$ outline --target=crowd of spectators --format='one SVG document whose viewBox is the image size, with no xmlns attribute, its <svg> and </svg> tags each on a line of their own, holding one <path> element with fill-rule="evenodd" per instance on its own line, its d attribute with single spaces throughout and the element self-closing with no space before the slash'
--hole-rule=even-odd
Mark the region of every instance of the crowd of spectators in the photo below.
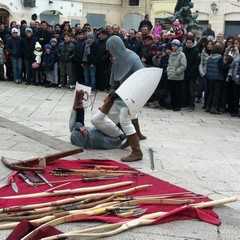
<svg viewBox="0 0 240 240">
<path fill-rule="evenodd" d="M 20 22 L 13 21 L 8 28 L 0 22 L 0 80 L 8 80 L 13 81 L 17 84 L 21 83 L 60 88 L 67 87 L 73 91 L 77 82 L 91 87 L 93 91 L 103 91 L 109 89 L 109 80 L 111 72 L 111 64 L 114 60 L 111 55 L 106 49 L 106 40 L 115 34 L 122 39 L 126 47 L 138 54 L 145 67 L 159 67 L 163 69 L 161 80 L 156 90 L 148 102 L 149 107 L 158 107 L 171 109 L 178 112 L 184 107 L 188 107 L 191 112 L 195 111 L 195 104 L 202 103 L 202 107 L 207 113 L 218 114 L 228 112 L 233 116 L 240 116 L 239 109 L 240 85 L 240 57 L 239 53 L 240 45 L 240 36 L 228 36 L 226 41 L 222 33 L 215 34 L 210 23 L 202 33 L 202 37 L 196 37 L 194 32 L 184 29 L 178 19 L 174 21 L 170 29 L 165 29 L 158 20 L 153 26 L 147 14 L 142 22 L 141 21 L 137 30 L 133 28 L 126 30 L 116 24 L 103 27 L 94 27 L 87 23 L 82 26 L 78 23 L 72 28 L 67 20 L 61 24 L 50 25 L 45 21 L 38 22 L 33 20 L 28 23 L 24 20 Z"/>
</svg>

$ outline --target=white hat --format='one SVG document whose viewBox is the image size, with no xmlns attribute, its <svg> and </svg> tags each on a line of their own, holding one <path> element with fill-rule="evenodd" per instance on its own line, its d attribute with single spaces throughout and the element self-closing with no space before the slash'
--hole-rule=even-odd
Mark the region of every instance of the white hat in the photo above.
<svg viewBox="0 0 240 240">
<path fill-rule="evenodd" d="M 17 28 L 12 28 L 11 33 L 18 33 L 18 32 Z"/>
<path fill-rule="evenodd" d="M 35 49 L 39 48 L 42 49 L 42 47 L 39 42 L 36 42 L 35 45 Z"/>
</svg>

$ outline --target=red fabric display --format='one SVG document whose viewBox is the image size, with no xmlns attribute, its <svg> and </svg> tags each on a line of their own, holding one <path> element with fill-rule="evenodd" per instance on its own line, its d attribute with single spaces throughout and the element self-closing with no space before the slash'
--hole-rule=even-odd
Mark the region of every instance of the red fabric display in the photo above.
<svg viewBox="0 0 240 240">
<path fill-rule="evenodd" d="M 119 191 L 141 185 L 148 184 L 152 184 L 152 186 L 142 191 L 138 191 L 129 195 L 132 196 L 145 196 L 166 194 L 179 193 L 183 193 L 173 197 L 174 198 L 180 198 L 184 199 L 184 193 L 190 192 L 187 190 L 139 171 L 139 174 L 134 177 L 130 176 L 121 176 L 117 179 L 91 182 L 85 182 L 81 181 L 83 176 L 77 175 L 58 177 L 51 174 L 51 170 L 56 168 L 75 169 L 86 169 L 85 165 L 100 165 L 119 166 L 118 170 L 127 171 L 138 171 L 125 164 L 111 160 L 106 160 L 90 159 L 88 160 L 57 160 L 53 162 L 53 164 L 47 166 L 43 174 L 48 181 L 52 181 L 72 179 L 79 179 L 79 181 L 75 181 L 65 186 L 56 189 L 56 190 L 67 189 L 72 189 L 76 188 L 97 186 L 126 181 L 133 181 L 133 184 L 123 187 L 116 188 L 104 191 L 107 192 Z M 152 205 L 141 205 L 142 208 L 147 208 L 146 214 L 162 211 L 168 213 L 163 216 L 156 219 L 153 223 L 154 224 L 164 223 L 175 220 L 180 220 L 196 218 L 209 223 L 217 225 L 220 225 L 220 221 L 217 214 L 211 209 L 198 209 L 193 207 L 180 205 L 164 205 L 160 204 Z M 16 175 L 13 174 L 14 181 L 16 182 L 19 189 L 19 193 L 15 193 L 12 189 L 10 185 L 4 186 L 0 190 L 0 208 L 14 206 L 57 201 L 58 200 L 72 197 L 75 195 L 69 195 L 49 197 L 28 198 L 6 199 L 1 199 L 2 197 L 41 192 L 47 191 L 50 187 L 47 185 L 42 185 L 37 187 L 33 187 L 28 185 Z M 113 223 L 122 221 L 126 221 L 126 218 L 122 218 L 112 215 L 103 215 L 99 216 L 94 216 L 82 218 L 78 220 L 98 220 L 109 223 Z M 16 231 L 20 228 L 21 234 L 25 228 L 25 234 L 33 227 L 32 224 L 26 226 L 26 221 L 22 221 L 9 237 L 7 240 L 18 239 L 11 236 L 16 236 Z M 197 203 L 205 201 L 210 201 L 210 199 L 196 193 L 197 198 L 193 198 L 196 204 Z M 51 227 L 48 230 L 50 235 L 54 229 Z M 63 184 L 61 183 L 56 183 L 54 187 Z M 48 234 L 45 228 L 44 234 Z"/>
</svg>

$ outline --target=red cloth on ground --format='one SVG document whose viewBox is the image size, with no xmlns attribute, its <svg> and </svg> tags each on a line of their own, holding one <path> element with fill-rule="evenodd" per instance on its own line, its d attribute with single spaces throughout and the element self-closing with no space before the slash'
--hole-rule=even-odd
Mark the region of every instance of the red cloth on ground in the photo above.
<svg viewBox="0 0 240 240">
<path fill-rule="evenodd" d="M 52 165 L 48 165 L 43 175 L 50 181 L 69 179 L 79 179 L 79 181 L 71 183 L 55 190 L 97 186 L 126 181 L 133 181 L 134 183 L 130 185 L 122 187 L 107 190 L 103 192 L 119 191 L 141 185 L 148 184 L 152 184 L 152 186 L 142 191 L 137 191 L 129 195 L 131 196 L 140 196 L 155 195 L 171 193 L 182 193 L 189 192 L 188 190 L 184 189 L 141 172 L 135 177 L 122 176 L 114 180 L 107 180 L 95 182 L 89 182 L 85 183 L 80 180 L 83 176 L 77 176 L 57 177 L 50 174 L 51 170 L 56 168 L 79 169 L 84 168 L 83 165 L 102 165 L 119 166 L 119 170 L 136 170 L 129 167 L 128 165 L 111 160 L 100 160 L 95 159 L 91 160 L 76 160 L 72 161 L 68 160 L 60 160 L 54 161 Z M 156 219 L 153 223 L 154 224 L 164 223 L 169 221 L 196 218 L 209 223 L 217 225 L 221 223 L 216 213 L 211 209 L 198 209 L 191 207 L 185 207 L 181 205 L 144 205 L 143 203 L 142 208 L 147 208 L 147 212 L 145 214 L 162 211 L 168 213 L 163 216 Z M 0 208 L 3 208 L 13 206 L 24 205 L 54 201 L 71 197 L 75 195 L 69 195 L 49 197 L 28 198 L 6 199 L 1 199 L 1 197 L 38 192 L 43 192 L 51 188 L 47 185 L 43 185 L 38 187 L 33 187 L 29 186 L 15 175 L 14 179 L 17 184 L 20 192 L 17 194 L 13 191 L 10 185 L 4 186 L 0 191 Z M 82 218 L 78 220 L 100 220 L 108 223 L 112 223 L 127 220 L 113 215 L 103 215 L 101 216 L 94 216 Z M 201 195 L 197 194 L 198 198 L 194 199 L 196 203 L 211 200 Z M 184 197 L 184 194 L 175 196 L 175 198 L 179 198 Z M 54 186 L 60 185 L 61 183 L 54 184 Z"/>
<path fill-rule="evenodd" d="M 6 240 L 20 240 L 29 233 L 38 227 L 40 226 L 38 225 L 40 224 L 28 222 L 30 221 L 23 220 L 21 223 L 20 222 L 11 234 L 10 234 Z M 49 226 L 42 229 L 42 230 L 37 232 L 33 237 L 32 239 L 39 240 L 44 237 L 47 237 L 59 234 L 63 233 L 62 232 L 51 226 Z"/>
</svg>

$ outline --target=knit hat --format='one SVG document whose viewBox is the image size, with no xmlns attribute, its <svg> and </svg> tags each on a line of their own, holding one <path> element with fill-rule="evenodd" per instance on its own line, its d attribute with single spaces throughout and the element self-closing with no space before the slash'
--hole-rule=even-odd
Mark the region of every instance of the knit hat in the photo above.
<svg viewBox="0 0 240 240">
<path fill-rule="evenodd" d="M 162 52 L 164 48 L 164 46 L 160 45 L 159 45 L 157 49 L 157 51 Z"/>
<path fill-rule="evenodd" d="M 152 44 L 150 47 L 150 50 L 153 51 L 157 51 L 158 49 L 158 48 L 156 44 Z"/>
<path fill-rule="evenodd" d="M 89 32 L 87 35 L 88 40 L 89 39 L 93 39 L 94 40 L 95 39 L 95 35 L 93 33 Z"/>
<path fill-rule="evenodd" d="M 39 48 L 42 49 L 42 47 L 39 42 L 36 42 L 35 45 L 35 49 Z"/>
<path fill-rule="evenodd" d="M 45 44 L 44 47 L 45 51 L 47 49 L 51 49 L 52 48 L 50 44 Z"/>
<path fill-rule="evenodd" d="M 25 31 L 26 33 L 27 31 L 32 33 L 33 32 L 31 28 L 26 28 Z"/>
<path fill-rule="evenodd" d="M 180 23 L 178 19 L 176 19 L 173 23 L 174 26 L 180 26 Z"/>
<path fill-rule="evenodd" d="M 51 38 L 50 43 L 53 42 L 57 43 L 57 39 L 55 38 Z"/>
<path fill-rule="evenodd" d="M 179 40 L 175 39 L 170 43 L 173 45 L 175 45 L 179 47 L 181 46 L 181 42 Z"/>
</svg>

